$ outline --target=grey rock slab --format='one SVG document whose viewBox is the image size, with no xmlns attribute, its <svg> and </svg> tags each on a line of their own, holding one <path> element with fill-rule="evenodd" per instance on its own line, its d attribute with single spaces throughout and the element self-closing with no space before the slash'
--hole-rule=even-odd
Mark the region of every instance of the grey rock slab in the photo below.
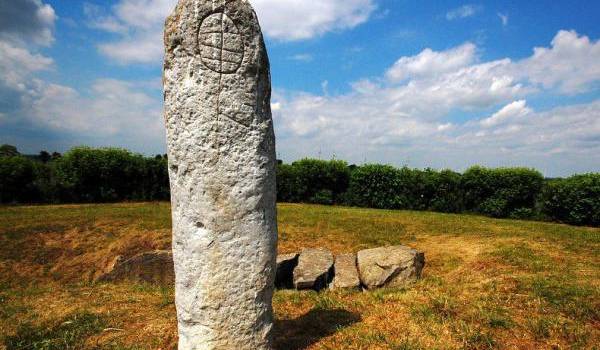
<svg viewBox="0 0 600 350">
<path fill-rule="evenodd" d="M 320 290 L 327 287 L 333 277 L 333 265 L 334 261 L 333 254 L 328 250 L 320 248 L 316 249 L 310 248 L 312 249 L 304 249 L 300 254 L 298 260 L 298 264 L 294 270 L 293 277 L 294 287 L 299 290 L 308 289 Z"/>
<path fill-rule="evenodd" d="M 292 253 L 290 254 L 286 254 L 278 255 L 276 261 L 276 280 L 275 284 L 277 288 L 285 288 L 289 289 L 293 288 L 293 272 L 298 263 L 299 253 Z"/>
<path fill-rule="evenodd" d="M 425 262 L 425 258 L 423 253 L 411 248 L 403 246 L 392 246 L 359 251 L 357 255 L 357 263 L 361 282 L 367 289 L 371 289 L 383 287 L 406 287 L 413 283 L 420 278 Z"/>
<path fill-rule="evenodd" d="M 275 175 L 276 171 L 275 140 L 270 106 L 271 88 L 269 63 L 260 27 L 255 13 L 247 0 L 179 0 L 174 12 L 166 20 L 164 37 L 165 51 L 163 78 L 173 225 L 173 250 L 176 281 L 176 304 L 178 320 L 179 349 L 271 349 L 271 336 L 273 324 L 272 301 L 276 268 L 277 236 Z"/>
<path fill-rule="evenodd" d="M 116 258 L 107 271 L 97 279 L 97 282 L 116 282 L 123 281 L 144 282 L 163 285 L 173 285 L 174 279 L 173 257 L 171 251 L 153 251 L 139 254 L 127 260 L 123 260 L 120 256 Z"/>
<path fill-rule="evenodd" d="M 360 287 L 360 280 L 357 268 L 357 258 L 355 254 L 344 254 L 336 256 L 334 266 L 334 273 L 335 275 L 331 284 L 330 285 L 330 289 L 356 289 Z"/>
</svg>

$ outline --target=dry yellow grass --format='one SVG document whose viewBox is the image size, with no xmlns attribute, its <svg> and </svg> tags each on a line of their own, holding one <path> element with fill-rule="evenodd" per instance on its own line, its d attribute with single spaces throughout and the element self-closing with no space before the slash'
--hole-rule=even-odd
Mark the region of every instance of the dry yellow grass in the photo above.
<svg viewBox="0 0 600 350">
<path fill-rule="evenodd" d="M 377 246 L 404 244 L 425 251 L 427 263 L 422 280 L 408 290 L 391 289 L 368 292 L 312 292 L 278 291 L 274 299 L 276 318 L 276 349 L 597 349 L 600 342 L 600 230 L 545 223 L 493 219 L 476 216 L 283 204 L 279 208 L 280 252 L 293 252 L 305 247 L 326 247 L 339 254 Z M 177 341 L 172 288 L 125 284 L 91 284 L 91 280 L 116 255 L 131 256 L 145 250 L 168 249 L 170 245 L 170 206 L 165 203 L 108 205 L 19 207 L 0 207 L 0 341 L 8 348 L 15 348 L 19 341 L 33 349 L 60 349 L 61 345 L 43 347 L 43 339 L 86 349 L 174 349 Z"/>
</svg>

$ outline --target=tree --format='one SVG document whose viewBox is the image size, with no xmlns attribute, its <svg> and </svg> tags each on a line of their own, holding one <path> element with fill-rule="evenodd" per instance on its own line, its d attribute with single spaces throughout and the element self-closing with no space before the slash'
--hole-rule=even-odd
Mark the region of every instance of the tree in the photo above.
<svg viewBox="0 0 600 350">
<path fill-rule="evenodd" d="M 20 154 L 15 146 L 5 144 L 1 146 L 0 147 L 0 157 L 12 157 L 19 156 Z"/>
<path fill-rule="evenodd" d="M 46 151 L 40 151 L 39 155 L 39 159 L 42 163 L 46 163 L 50 161 L 51 159 L 51 155 Z"/>
</svg>

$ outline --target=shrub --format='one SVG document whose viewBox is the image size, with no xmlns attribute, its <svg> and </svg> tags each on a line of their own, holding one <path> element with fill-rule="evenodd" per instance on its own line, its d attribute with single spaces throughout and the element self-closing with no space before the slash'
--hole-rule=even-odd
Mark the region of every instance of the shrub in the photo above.
<svg viewBox="0 0 600 350">
<path fill-rule="evenodd" d="M 370 164 L 358 167 L 352 172 L 348 192 L 348 198 L 350 204 L 362 207 L 366 207 L 384 209 L 397 209 L 408 206 L 408 199 L 403 196 L 399 170 L 391 166 L 374 164 Z"/>
<path fill-rule="evenodd" d="M 26 158 L 19 156 L 11 157 L 0 157 L 0 203 L 37 202 L 40 198 L 40 192 L 36 182 L 38 175 L 42 173 L 42 169 L 43 165 Z"/>
<path fill-rule="evenodd" d="M 405 167 L 398 169 L 391 166 L 371 164 L 359 167 L 352 172 L 349 190 L 347 196 L 351 204 L 363 207 L 390 209 L 433 210 L 445 212 L 460 212 L 462 208 L 462 196 L 460 190 L 460 174 L 447 170 L 440 172 L 430 169 L 422 171 Z"/>
<path fill-rule="evenodd" d="M 282 202 L 297 202 L 301 201 L 300 195 L 300 191 L 299 174 L 296 167 L 292 165 L 286 164 L 278 164 L 277 171 L 277 201 Z"/>
<path fill-rule="evenodd" d="M 472 167 L 463 174 L 461 181 L 461 185 L 464 197 L 464 201 L 466 210 L 477 212 L 496 217 L 510 217 L 515 211 L 517 215 L 523 213 L 523 209 L 533 209 L 544 183 L 543 175 L 535 170 L 523 168 L 507 168 L 489 169 L 481 167 Z"/>
<path fill-rule="evenodd" d="M 135 155 L 125 150 L 109 148 L 101 149 L 93 149 L 85 147 L 73 149 L 57 160 L 55 165 L 56 175 L 60 187 L 62 200 L 77 202 L 108 202 L 113 201 L 139 199 L 143 198 L 142 186 L 144 179 L 144 158 L 140 155 Z"/>
<path fill-rule="evenodd" d="M 15 157 L 20 155 L 20 154 L 15 146 L 5 144 L 0 146 L 0 158 L 9 157 Z"/>
<path fill-rule="evenodd" d="M 159 200 L 170 200 L 170 187 L 168 169 L 168 161 L 166 157 L 161 156 L 157 156 L 153 158 L 144 158 L 142 162 L 143 166 L 141 170 L 144 175 L 139 184 L 139 188 L 136 192 L 134 200 L 150 200 L 154 201 Z"/>
<path fill-rule="evenodd" d="M 542 212 L 554 220 L 577 225 L 581 225 L 600 226 L 600 174 L 595 174 L 577 175 L 569 178 L 549 181 L 546 185 L 541 196 L 540 204 Z"/>
<path fill-rule="evenodd" d="M 412 209 L 423 210 L 429 210 L 442 212 L 457 213 L 463 211 L 463 205 L 462 194 L 460 186 L 461 182 L 461 174 L 448 170 L 444 170 L 440 172 L 430 169 L 423 171 L 416 171 L 417 173 L 415 184 L 418 188 L 416 204 Z"/>
<path fill-rule="evenodd" d="M 472 167 L 462 174 L 447 170 L 397 168 L 388 165 L 370 164 L 361 166 L 347 165 L 345 161 L 305 159 L 289 164 L 277 164 L 277 200 L 281 202 L 303 202 L 321 204 L 343 204 L 384 209 L 428 210 L 455 213 L 467 211 L 498 217 L 521 219 L 541 218 L 579 225 L 600 226 L 600 174 L 577 175 L 570 178 L 545 181 L 539 171 L 523 168 L 494 168 Z M 0 146 L 0 203 L 110 202 L 128 200 L 169 200 L 170 193 L 167 156 L 145 157 L 125 150 L 112 148 L 95 149 L 84 147 L 74 148 L 63 156 L 57 153 L 40 152 L 41 156 L 22 156 L 13 145 Z"/>
<path fill-rule="evenodd" d="M 323 200 L 330 203 L 340 203 L 342 194 L 346 192 L 349 183 L 350 171 L 346 162 L 334 160 L 328 161 L 309 159 L 304 159 L 288 165 L 283 164 L 278 166 L 278 199 L 284 201 L 317 203 L 322 204 Z M 325 200 L 324 195 L 331 198 Z"/>
</svg>

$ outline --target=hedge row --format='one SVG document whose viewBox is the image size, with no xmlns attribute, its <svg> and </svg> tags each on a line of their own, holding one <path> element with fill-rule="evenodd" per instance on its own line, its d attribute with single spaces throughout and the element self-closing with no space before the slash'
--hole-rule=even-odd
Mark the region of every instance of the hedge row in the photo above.
<svg viewBox="0 0 600 350">
<path fill-rule="evenodd" d="M 81 147 L 73 149 L 63 156 L 44 162 L 21 156 L 0 157 L 0 203 L 83 203 L 154 200 L 169 200 L 169 183 L 166 157 L 148 158 L 119 149 L 94 149 Z"/>
<path fill-rule="evenodd" d="M 280 164 L 278 172 L 278 200 L 284 202 L 301 202 L 323 204 L 333 204 L 385 209 L 426 210 L 453 213 L 477 213 L 499 218 L 539 219 L 556 221 L 579 225 L 600 226 L 600 174 L 577 175 L 567 179 L 547 180 L 536 170 L 524 168 L 505 168 L 491 169 L 477 166 L 469 169 L 462 174 L 448 170 L 438 171 L 430 169 L 423 170 L 393 167 L 388 165 L 370 164 L 358 167 L 350 166 L 341 161 L 325 161 L 305 159 L 291 164 Z"/>
<path fill-rule="evenodd" d="M 475 166 L 462 174 L 448 170 L 438 171 L 429 169 L 421 170 L 374 164 L 350 166 L 345 162 L 337 160 L 328 161 L 305 159 L 291 164 L 279 164 L 277 174 L 277 193 L 279 201 L 346 205 L 385 209 L 427 210 L 454 213 L 470 212 L 500 217 L 545 219 L 580 225 L 600 226 L 600 174 L 577 175 L 567 179 L 545 180 L 539 171 L 522 168 L 509 168 L 491 169 Z M 13 152 L 0 153 L 0 203 L 66 203 L 169 200 L 169 185 L 166 156 L 146 157 L 119 149 L 75 148 L 61 157 L 54 154 L 43 162 L 40 158 L 23 157 Z"/>
</svg>

